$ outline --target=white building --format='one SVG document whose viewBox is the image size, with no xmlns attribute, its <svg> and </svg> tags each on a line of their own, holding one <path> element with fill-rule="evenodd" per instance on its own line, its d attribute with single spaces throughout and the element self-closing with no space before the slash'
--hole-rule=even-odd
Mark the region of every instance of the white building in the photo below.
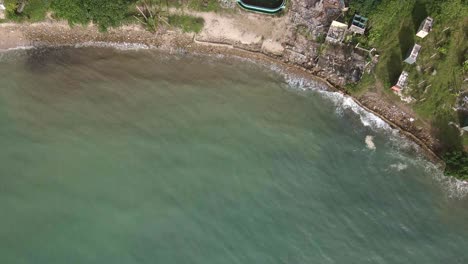
<svg viewBox="0 0 468 264">
<path fill-rule="evenodd" d="M 347 24 L 342 23 L 337 21 L 333 21 L 331 25 L 327 34 L 326 41 L 332 43 L 340 43 L 344 38 L 348 27 Z"/>
<path fill-rule="evenodd" d="M 395 91 L 395 92 L 399 92 L 407 86 L 408 80 L 408 72 L 404 71 L 402 71 L 402 73 L 400 75 L 396 85 L 394 85 L 391 89 Z"/>
<path fill-rule="evenodd" d="M 427 17 L 421 24 L 417 32 L 416 36 L 421 37 L 419 38 L 424 38 L 428 35 L 432 28 L 433 23 L 433 19 L 431 17 Z"/>
<path fill-rule="evenodd" d="M 413 64 L 415 63 L 420 51 L 422 47 L 420 45 L 416 44 L 415 44 L 411 50 L 408 56 L 404 61 L 405 62 L 409 64 Z"/>
</svg>

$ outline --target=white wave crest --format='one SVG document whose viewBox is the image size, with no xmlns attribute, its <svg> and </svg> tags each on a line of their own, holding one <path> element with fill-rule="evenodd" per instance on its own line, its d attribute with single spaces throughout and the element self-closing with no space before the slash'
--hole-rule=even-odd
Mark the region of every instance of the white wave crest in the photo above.
<svg viewBox="0 0 468 264">
<path fill-rule="evenodd" d="M 7 53 L 15 51 L 28 50 L 36 48 L 33 46 L 20 46 L 18 47 L 11 48 L 5 49 L 0 49 L 0 53 Z"/>
<path fill-rule="evenodd" d="M 333 102 L 337 108 L 337 112 L 341 112 L 346 109 L 350 110 L 359 116 L 361 121 L 364 126 L 376 129 L 379 129 L 393 131 L 389 124 L 388 124 L 383 120 L 379 117 L 372 113 L 367 111 L 356 103 L 352 97 L 343 94 L 338 92 L 322 91 L 319 91 L 319 93 Z"/>
<path fill-rule="evenodd" d="M 378 130 L 387 134 L 389 142 L 396 153 L 406 162 L 414 162 L 422 166 L 431 177 L 441 184 L 442 187 L 450 198 L 455 199 L 462 199 L 468 197 L 468 182 L 444 175 L 442 170 L 436 165 L 428 161 L 422 154 L 422 150 L 417 144 L 400 134 L 398 130 L 393 128 L 381 118 L 363 108 L 355 102 L 353 98 L 342 93 L 338 92 L 329 91 L 326 84 L 280 72 L 282 73 L 287 83 L 292 87 L 301 90 L 311 90 L 316 91 L 325 98 L 330 100 L 335 104 L 337 115 L 343 115 L 345 110 L 349 110 L 358 115 L 362 124 L 374 130 Z M 396 164 L 391 164 L 390 168 L 400 171 L 407 169 L 408 165 L 404 163 L 398 163 Z M 402 156 L 401 151 L 416 151 L 416 158 L 413 160 Z M 369 148 L 374 147 L 373 142 L 366 137 L 366 143 Z"/>
<path fill-rule="evenodd" d="M 395 163 L 397 164 L 392 164 L 391 163 L 390 168 L 395 170 L 398 171 L 402 171 L 408 168 L 408 165 L 403 163 Z"/>
<path fill-rule="evenodd" d="M 426 161 L 427 165 L 425 169 L 427 172 L 432 174 L 434 179 L 441 184 L 443 188 L 447 193 L 449 198 L 456 199 L 465 199 L 468 195 L 468 182 L 466 181 L 457 179 L 453 177 L 444 175 L 442 171 L 433 164 Z"/>
<path fill-rule="evenodd" d="M 304 78 L 304 77 L 285 72 L 280 69 L 281 70 L 276 70 L 276 72 L 280 73 L 288 84 L 289 85 L 293 88 L 295 88 L 301 90 L 310 90 L 315 91 L 320 90 L 324 90 L 329 87 L 325 84 L 326 83 L 320 82 L 311 78 Z"/>
<path fill-rule="evenodd" d="M 6 52 L 20 50 L 27 50 L 32 49 L 35 47 L 33 46 L 19 46 L 17 47 L 5 49 L 0 49 L 0 52 Z"/>
<path fill-rule="evenodd" d="M 114 48 L 118 50 L 145 50 L 154 48 L 150 46 L 145 44 L 137 43 L 126 43 L 106 42 L 96 42 L 92 41 L 90 42 L 85 42 L 77 44 L 74 45 L 75 48 L 90 47 L 99 47 L 110 48 Z"/>
</svg>

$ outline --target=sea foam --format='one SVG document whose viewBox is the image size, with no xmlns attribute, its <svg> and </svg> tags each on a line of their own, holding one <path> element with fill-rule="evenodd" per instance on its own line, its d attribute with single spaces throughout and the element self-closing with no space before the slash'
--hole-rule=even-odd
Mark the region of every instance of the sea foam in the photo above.
<svg viewBox="0 0 468 264">
<path fill-rule="evenodd" d="M 106 42 L 99 42 L 91 41 L 89 42 L 85 42 L 73 45 L 75 48 L 90 47 L 112 48 L 119 50 L 145 50 L 154 48 L 145 44 L 133 43 L 126 43 Z"/>
<path fill-rule="evenodd" d="M 393 153 L 403 162 L 395 164 L 391 164 L 390 167 L 399 171 L 403 171 L 408 167 L 407 162 L 417 166 L 423 167 L 430 176 L 440 184 L 450 198 L 455 199 L 465 199 L 468 195 L 468 182 L 444 175 L 442 170 L 436 165 L 428 161 L 422 154 L 422 150 L 417 144 L 403 136 L 398 130 L 393 128 L 381 118 L 363 108 L 354 101 L 351 97 L 339 92 L 330 91 L 327 85 L 315 81 L 292 75 L 279 71 L 284 77 L 290 87 L 304 91 L 309 90 L 314 91 L 332 102 L 336 108 L 336 114 L 343 115 L 345 110 L 349 110 L 356 114 L 364 126 L 376 131 L 385 133 L 388 139 L 388 143 L 394 149 Z M 367 136 L 365 140 L 367 147 L 371 149 L 376 148 L 372 138 Z M 414 159 L 410 159 L 401 152 L 415 151 L 416 155 Z"/>
</svg>

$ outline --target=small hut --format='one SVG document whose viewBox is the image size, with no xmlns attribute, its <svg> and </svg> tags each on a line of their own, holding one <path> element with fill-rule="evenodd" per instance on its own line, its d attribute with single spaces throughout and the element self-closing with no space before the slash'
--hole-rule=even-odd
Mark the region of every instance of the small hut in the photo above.
<svg viewBox="0 0 468 264">
<path fill-rule="evenodd" d="M 347 24 L 342 23 L 337 21 L 333 21 L 331 25 L 327 34 L 326 41 L 332 43 L 337 43 L 341 42 L 344 38 L 348 27 Z"/>
<path fill-rule="evenodd" d="M 402 73 L 400 75 L 396 85 L 392 86 L 391 89 L 396 92 L 400 92 L 402 89 L 406 88 L 408 81 L 408 73 L 406 71 L 402 71 Z"/>
<path fill-rule="evenodd" d="M 421 37 L 419 38 L 424 38 L 428 35 L 432 28 L 433 23 L 433 19 L 431 17 L 427 17 L 421 24 L 417 32 L 416 36 Z"/>
<path fill-rule="evenodd" d="M 366 23 L 367 25 L 368 18 L 358 15 L 354 15 L 351 26 L 350 26 L 349 30 L 352 32 L 359 34 L 364 34 L 366 27 Z"/>
<path fill-rule="evenodd" d="M 409 64 L 413 64 L 415 63 L 420 51 L 422 47 L 420 46 L 421 45 L 415 44 L 410 51 L 407 58 L 403 61 Z"/>
</svg>

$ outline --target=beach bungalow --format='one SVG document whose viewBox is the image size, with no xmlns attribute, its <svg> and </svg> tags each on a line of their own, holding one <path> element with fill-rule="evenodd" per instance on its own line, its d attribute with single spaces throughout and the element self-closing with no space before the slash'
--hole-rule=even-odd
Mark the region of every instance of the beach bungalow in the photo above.
<svg viewBox="0 0 468 264">
<path fill-rule="evenodd" d="M 416 36 L 421 37 L 419 38 L 424 38 L 428 35 L 432 28 L 433 23 L 433 19 L 431 17 L 427 17 L 421 24 L 417 32 Z"/>
<path fill-rule="evenodd" d="M 352 32 L 363 35 L 365 32 L 366 27 L 368 19 L 368 18 L 358 15 L 354 15 L 351 26 L 350 26 L 349 30 Z"/>
<path fill-rule="evenodd" d="M 408 72 L 404 71 L 402 71 L 402 73 L 400 75 L 396 85 L 392 86 L 391 89 L 396 92 L 400 92 L 405 88 L 406 88 L 408 81 Z"/>
<path fill-rule="evenodd" d="M 340 43 L 344 38 L 348 27 L 347 24 L 342 23 L 337 21 L 333 21 L 330 27 L 326 37 L 326 41 L 330 43 Z"/>
<path fill-rule="evenodd" d="M 407 58 L 403 61 L 409 64 L 413 64 L 415 63 L 420 51 L 422 47 L 420 46 L 421 45 L 415 44 L 410 51 Z"/>
</svg>

